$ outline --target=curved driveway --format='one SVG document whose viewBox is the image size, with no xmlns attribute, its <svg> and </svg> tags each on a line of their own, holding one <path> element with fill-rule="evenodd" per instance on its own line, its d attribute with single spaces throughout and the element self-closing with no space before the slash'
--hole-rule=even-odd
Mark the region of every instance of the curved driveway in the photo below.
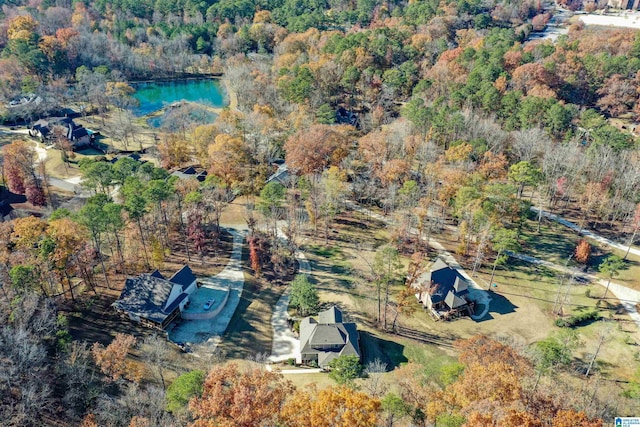
<svg viewBox="0 0 640 427">
<path fill-rule="evenodd" d="M 206 300 L 209 296 L 227 289 L 229 290 L 229 296 L 225 306 L 215 318 L 199 320 L 185 320 L 169 332 L 168 336 L 171 341 L 195 344 L 201 344 L 204 352 L 213 352 L 221 341 L 221 337 L 227 328 L 240 300 L 244 285 L 244 276 L 241 259 L 243 242 L 245 235 L 245 230 L 227 229 L 234 236 L 233 249 L 230 261 L 223 271 L 214 276 L 202 280 L 203 285 L 193 295 L 192 310 L 202 310 L 202 301 Z"/>
<path fill-rule="evenodd" d="M 289 327 L 288 322 L 288 307 L 290 300 L 290 291 L 291 287 L 289 284 L 275 305 L 271 320 L 273 331 L 272 352 L 268 359 L 269 362 L 278 362 L 285 361 L 291 358 L 299 359 L 300 351 L 300 341 L 295 336 Z M 295 256 L 299 264 L 299 273 L 309 276 L 311 273 L 310 263 L 302 252 L 296 251 Z M 278 228 L 278 237 L 285 238 L 284 233 Z"/>
</svg>

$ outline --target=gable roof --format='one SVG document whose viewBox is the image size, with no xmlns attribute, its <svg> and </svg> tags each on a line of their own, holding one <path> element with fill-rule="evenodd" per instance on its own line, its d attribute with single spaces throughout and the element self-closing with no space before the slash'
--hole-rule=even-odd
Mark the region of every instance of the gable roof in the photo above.
<svg viewBox="0 0 640 427">
<path fill-rule="evenodd" d="M 342 323 L 342 313 L 336 306 L 332 306 L 332 307 L 324 311 L 318 312 L 318 323 L 327 324 Z"/>
<path fill-rule="evenodd" d="M 141 274 L 140 276 L 127 278 L 119 299 L 112 305 L 117 309 L 160 324 L 188 297 L 186 290 L 197 279 L 187 264 L 186 265 L 167 280 L 157 269 L 150 274 Z M 181 291 L 179 295 L 171 297 L 171 292 L 177 284 Z M 174 299 L 169 303 L 170 297 Z"/>
<path fill-rule="evenodd" d="M 457 308 L 463 306 L 467 304 L 467 303 L 468 302 L 461 298 L 452 291 L 449 291 L 447 295 L 444 300 L 448 307 L 453 308 Z"/>
<path fill-rule="evenodd" d="M 181 179 L 194 178 L 201 182 L 204 182 L 208 174 L 206 170 L 202 170 L 198 168 L 198 169 L 192 166 L 190 166 L 185 169 L 181 170 L 176 170 L 171 173 L 172 176 L 176 176 Z"/>
<path fill-rule="evenodd" d="M 172 290 L 173 283 L 149 274 L 141 274 L 140 276 L 127 278 L 126 282 L 119 299 L 112 305 L 117 309 L 119 309 L 160 324 L 164 321 L 171 312 L 164 311 L 163 308 Z"/>
<path fill-rule="evenodd" d="M 13 208 L 7 201 L 4 200 L 0 201 L 0 217 L 4 217 L 8 215 L 13 211 Z"/>
<path fill-rule="evenodd" d="M 184 290 L 194 282 L 197 279 L 188 265 L 185 265 L 169 279 L 170 282 L 181 285 Z"/>
<path fill-rule="evenodd" d="M 431 267 L 430 271 L 423 273 L 416 281 L 418 285 L 431 290 L 429 295 L 432 303 L 439 303 L 444 301 L 450 308 L 455 308 L 467 303 L 461 296 L 468 294 L 468 284 L 464 277 L 455 269 L 451 268 L 447 263 L 440 258 L 438 258 Z"/>
<path fill-rule="evenodd" d="M 79 126 L 74 126 L 71 131 L 70 134 L 70 138 L 68 139 L 74 140 L 82 138 L 86 136 L 88 136 L 88 132 L 85 127 Z"/>
<path fill-rule="evenodd" d="M 281 184 L 286 186 L 289 180 L 290 173 L 287 165 L 284 163 L 278 167 L 277 171 L 270 176 L 266 181 L 266 183 L 271 183 L 269 182 L 275 181 Z"/>
<path fill-rule="evenodd" d="M 166 279 L 165 278 L 157 269 L 151 273 L 151 276 L 154 277 L 162 279 Z"/>
<path fill-rule="evenodd" d="M 329 309 L 319 313 L 319 321 L 309 317 L 303 319 L 300 325 L 300 346 L 302 355 L 308 355 L 317 354 L 319 366 L 325 367 L 334 359 L 342 355 L 354 355 L 360 357 L 359 350 L 359 338 L 357 328 L 355 323 L 342 323 L 342 312 L 334 306 Z"/>
</svg>

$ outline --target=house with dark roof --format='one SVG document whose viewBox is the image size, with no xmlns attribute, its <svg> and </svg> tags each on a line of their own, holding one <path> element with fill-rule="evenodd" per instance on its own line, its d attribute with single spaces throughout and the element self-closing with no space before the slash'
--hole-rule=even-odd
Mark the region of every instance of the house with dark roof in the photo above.
<svg viewBox="0 0 640 427">
<path fill-rule="evenodd" d="M 320 367 L 327 368 L 330 362 L 339 356 L 350 355 L 360 357 L 360 344 L 358 331 L 355 323 L 343 323 L 342 312 L 334 306 L 327 310 L 319 312 L 317 321 L 311 317 L 304 318 L 300 325 L 300 357 L 297 363 L 308 364 L 316 364 Z"/>
<path fill-rule="evenodd" d="M 424 273 L 417 278 L 412 286 L 419 292 L 415 295 L 422 304 L 439 318 L 442 312 L 460 312 L 469 311 L 469 302 L 466 297 L 469 293 L 467 280 L 456 270 L 452 268 L 442 259 L 438 258 L 432 265 L 429 271 Z"/>
<path fill-rule="evenodd" d="M 266 183 L 276 182 L 286 187 L 290 185 L 290 177 L 291 175 L 287 165 L 284 163 L 279 165 L 278 169 L 266 180 Z"/>
<path fill-rule="evenodd" d="M 172 176 L 176 176 L 181 179 L 195 179 L 200 182 L 204 182 L 208 174 L 206 170 L 190 166 L 181 170 L 177 170 L 171 173 Z"/>
<path fill-rule="evenodd" d="M 130 277 L 126 279 L 125 285 L 119 298 L 112 306 L 119 312 L 128 315 L 130 319 L 158 329 L 165 329 L 182 311 L 189 302 L 189 295 L 197 289 L 196 278 L 189 266 L 185 265 L 182 269 L 175 273 L 171 278 L 167 279 L 157 270 L 150 274 L 144 273 L 137 277 Z"/>
<path fill-rule="evenodd" d="M 29 135 L 33 137 L 39 137 L 42 142 L 56 138 L 53 131 L 55 127 L 59 127 L 63 129 L 64 135 L 71 144 L 74 150 L 91 144 L 91 138 L 87 129 L 82 126 L 77 124 L 70 117 L 53 117 L 51 118 L 43 119 L 36 121 L 29 130 Z"/>
</svg>

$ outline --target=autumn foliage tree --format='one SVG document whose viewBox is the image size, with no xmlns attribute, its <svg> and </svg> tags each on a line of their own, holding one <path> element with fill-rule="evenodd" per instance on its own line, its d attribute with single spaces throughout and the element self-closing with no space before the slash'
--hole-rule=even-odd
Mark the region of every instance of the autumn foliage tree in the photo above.
<svg viewBox="0 0 640 427">
<path fill-rule="evenodd" d="M 244 181 L 247 175 L 247 164 L 249 161 L 249 155 L 247 147 L 241 138 L 226 134 L 221 133 L 216 136 L 213 144 L 209 145 L 208 150 L 209 173 L 219 178 L 229 188 L 235 188 Z"/>
<path fill-rule="evenodd" d="M 202 395 L 191 400 L 188 406 L 194 419 L 191 427 L 255 427 L 275 424 L 281 421 L 280 411 L 288 395 L 293 392 L 294 386 L 280 374 L 257 368 L 242 370 L 234 362 L 223 366 L 215 366 L 209 373 L 204 383 Z"/>
<path fill-rule="evenodd" d="M 25 194 L 29 202 L 37 206 L 42 206 L 46 204 L 46 200 L 41 181 L 36 172 L 34 164 L 35 158 L 35 150 L 24 141 L 16 141 L 1 148 L 4 156 L 4 175 L 9 189 L 13 192 L 19 194 Z"/>
<path fill-rule="evenodd" d="M 252 236 L 248 239 L 249 245 L 249 252 L 251 267 L 253 270 L 256 277 L 259 277 L 261 272 L 261 267 L 260 256 L 258 252 L 258 246 L 257 248 L 256 238 Z"/>
<path fill-rule="evenodd" d="M 102 344 L 95 342 L 92 348 L 92 354 L 97 365 L 110 381 L 117 381 L 123 378 L 136 382 L 140 380 L 142 373 L 134 363 L 127 359 L 129 353 L 136 344 L 137 340 L 134 336 L 118 333 L 115 338 L 106 348 Z"/>
<path fill-rule="evenodd" d="M 467 421 L 467 425 L 480 426 L 500 426 L 511 427 L 552 425 L 565 426 L 568 415 L 575 415 L 577 421 L 572 425 L 583 426 L 602 426 L 602 420 L 590 419 L 583 413 L 578 413 L 563 407 L 565 403 L 539 391 L 534 393 L 527 385 L 532 373 L 532 363 L 512 347 L 483 336 L 477 336 L 470 339 L 457 342 L 456 346 L 461 352 L 459 358 L 464 368 L 450 384 L 429 394 L 431 399 L 427 405 L 426 416 L 429 421 L 448 419 L 453 416 Z"/>
<path fill-rule="evenodd" d="M 585 239 L 581 239 L 578 243 L 575 250 L 575 260 L 582 264 L 587 264 L 589 260 L 591 253 L 591 246 Z"/>
<path fill-rule="evenodd" d="M 348 154 L 350 138 L 349 133 L 352 128 L 348 126 L 313 125 L 308 129 L 301 130 L 290 137 L 284 145 L 284 149 L 286 153 L 286 161 L 289 167 L 294 170 L 303 175 L 319 173 L 325 169 L 328 165 L 338 165 L 341 160 Z"/>
<path fill-rule="evenodd" d="M 346 386 L 331 387 L 318 391 L 313 387 L 307 390 L 298 390 L 287 402 L 282 409 L 281 415 L 283 419 L 283 425 L 287 427 L 331 427 L 338 426 L 361 427 L 375 426 L 379 420 L 380 414 L 380 401 L 363 392 L 354 390 Z"/>
</svg>

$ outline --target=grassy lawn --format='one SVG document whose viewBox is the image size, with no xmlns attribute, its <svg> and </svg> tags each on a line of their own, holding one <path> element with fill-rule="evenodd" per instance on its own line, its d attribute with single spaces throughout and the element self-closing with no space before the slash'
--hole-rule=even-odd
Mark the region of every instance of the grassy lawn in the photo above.
<svg viewBox="0 0 640 427">
<path fill-rule="evenodd" d="M 515 311 L 514 321 L 501 326 L 497 325 L 491 327 L 503 335 L 518 335 L 528 343 L 542 339 L 561 330 L 552 323 L 552 312 L 558 293 L 560 278 L 548 269 L 514 260 L 509 260 L 508 269 L 498 269 L 494 281 L 499 285 L 492 297 L 501 305 L 510 304 Z M 592 295 L 601 295 L 603 290 L 601 286 L 593 284 L 575 284 L 569 289 L 565 281 L 560 294 L 560 299 L 568 301 L 563 310 L 566 316 L 586 311 L 597 309 L 602 319 L 616 319 L 618 322 L 589 322 L 575 328 L 585 344 L 575 352 L 578 364 L 587 362 L 597 346 L 598 333 L 605 327 L 610 327 L 606 344 L 602 346 L 598 359 L 603 372 L 611 378 L 627 378 L 637 369 L 636 356 L 639 352 L 635 344 L 638 328 L 628 317 L 620 305 L 614 300 L 599 306 L 597 299 L 585 296 L 588 290 Z M 480 271 L 480 283 L 486 283 L 490 276 L 490 269 Z M 500 317 L 490 310 L 490 316 L 500 320 Z M 486 323 L 495 323 L 491 320 L 479 324 L 480 328 Z"/>
<path fill-rule="evenodd" d="M 132 113 L 112 107 L 105 115 L 104 120 L 98 115 L 95 115 L 74 119 L 76 123 L 94 131 L 99 131 L 102 135 L 99 141 L 101 145 L 109 147 L 118 150 L 123 150 L 134 151 L 153 146 L 157 144 L 155 138 L 157 131 L 150 128 L 146 121 L 146 118 L 135 118 Z M 130 122 L 131 134 L 127 147 L 120 141 L 111 136 L 114 131 L 120 129 Z"/>
<path fill-rule="evenodd" d="M 621 270 L 618 276 L 613 278 L 612 281 L 621 285 L 640 291 L 640 257 L 630 253 L 626 259 L 625 269 Z M 625 256 L 626 252 L 615 249 L 612 249 L 611 252 L 621 257 Z M 608 279 L 607 275 L 597 274 L 604 279 Z"/>
<path fill-rule="evenodd" d="M 522 246 L 521 253 L 558 264 L 564 265 L 571 254 L 574 252 L 580 238 L 576 232 L 554 221 L 548 221 L 543 218 L 541 223 L 540 232 L 537 231 L 537 221 L 533 220 L 527 220 L 521 231 Z M 575 262 L 571 260 L 569 266 L 576 266 Z"/>
<path fill-rule="evenodd" d="M 254 276 L 249 264 L 248 249 L 245 244 L 242 256 L 245 282 L 239 304 L 235 311 L 218 349 L 230 359 L 245 359 L 253 357 L 259 354 L 270 354 L 272 349 L 273 331 L 271 324 L 271 319 L 273 308 L 280 297 L 285 288 L 270 284 Z"/>
<path fill-rule="evenodd" d="M 530 220 L 525 223 L 521 235 L 523 242 L 521 252 L 534 257 L 561 265 L 565 265 L 569 257 L 574 251 L 581 237 L 574 231 L 554 221 L 543 220 L 539 234 L 537 230 L 537 222 Z M 631 254 L 627 256 L 626 268 L 612 281 L 640 291 L 640 257 Z M 604 279 L 608 278 L 598 272 L 598 267 L 609 255 L 614 254 L 624 258 L 626 252 L 611 248 L 587 238 L 592 247 L 592 251 L 589 263 L 589 272 L 595 274 Z M 569 267 L 581 268 L 583 266 L 572 259 L 568 262 Z"/>
</svg>

